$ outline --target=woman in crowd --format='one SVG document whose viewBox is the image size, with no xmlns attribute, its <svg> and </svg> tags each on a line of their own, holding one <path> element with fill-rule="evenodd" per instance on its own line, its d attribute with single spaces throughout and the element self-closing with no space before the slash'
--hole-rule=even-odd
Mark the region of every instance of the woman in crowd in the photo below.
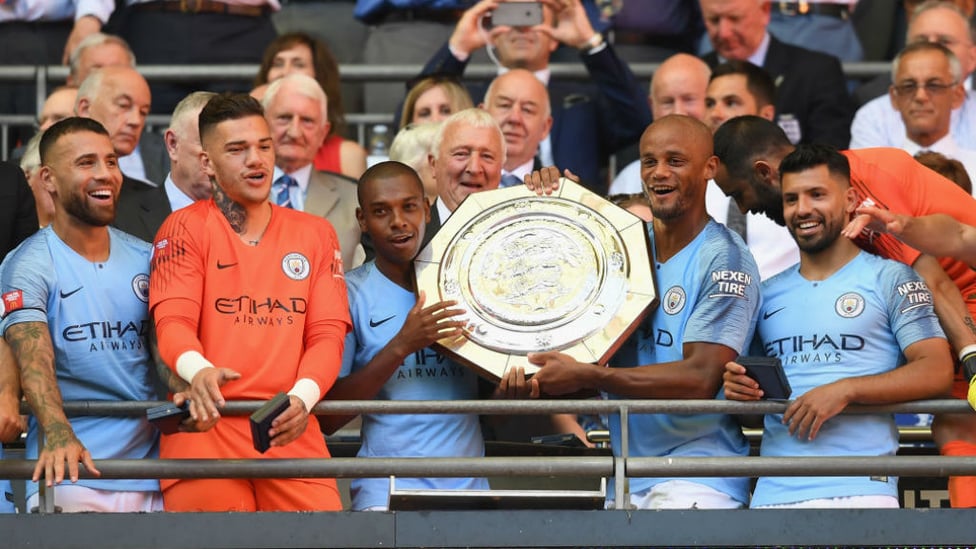
<svg viewBox="0 0 976 549">
<path fill-rule="evenodd" d="M 309 35 L 297 32 L 280 35 L 267 47 L 254 84 L 257 88 L 288 74 L 297 72 L 316 78 L 328 97 L 328 118 L 330 130 L 314 161 L 315 169 L 334 172 L 356 179 L 366 170 L 366 150 L 355 141 L 342 138 L 346 128 L 345 117 L 339 85 L 340 77 L 337 62 L 325 44 Z"/>
<path fill-rule="evenodd" d="M 421 79 L 409 90 L 405 99 L 399 123 L 399 128 L 404 128 L 410 124 L 420 124 L 428 122 L 439 122 L 456 112 L 473 106 L 472 100 L 467 90 L 454 78 L 434 75 Z"/>
</svg>

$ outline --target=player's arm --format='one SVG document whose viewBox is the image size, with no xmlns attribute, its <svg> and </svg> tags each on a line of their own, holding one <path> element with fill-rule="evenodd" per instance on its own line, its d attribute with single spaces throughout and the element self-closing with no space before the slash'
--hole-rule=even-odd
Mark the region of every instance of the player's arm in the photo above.
<svg viewBox="0 0 976 549">
<path fill-rule="evenodd" d="M 912 265 L 915 271 L 922 277 L 932 294 L 935 311 L 940 323 L 953 349 L 959 352 L 971 345 L 976 345 L 976 327 L 957 286 L 948 276 L 935 258 L 928 255 L 921 255 Z"/>
<path fill-rule="evenodd" d="M 16 361 L 9 346 L 4 339 L 0 338 L 0 442 L 11 442 L 17 439 L 26 428 L 25 421 L 19 410 L 19 406 L 21 399 L 21 388 L 18 369 Z"/>
<path fill-rule="evenodd" d="M 464 322 L 450 319 L 464 312 L 459 309 L 453 309 L 458 304 L 454 301 L 441 301 L 425 308 L 425 295 L 422 290 L 415 304 L 408 313 L 402 328 L 366 365 L 347 376 L 338 378 L 335 383 L 325 396 L 325 400 L 369 400 L 376 396 L 389 378 L 403 363 L 408 356 L 442 339 L 460 336 Z M 328 415 L 320 419 L 321 430 L 326 434 L 331 434 L 353 419 L 356 415 Z M 355 352 L 352 348 L 344 352 Z"/>
<path fill-rule="evenodd" d="M 880 374 L 845 378 L 810 390 L 792 402 L 784 413 L 783 423 L 789 425 L 790 433 L 803 438 L 814 439 L 825 422 L 842 411 L 851 403 L 881 405 L 941 396 L 949 392 L 952 382 L 953 362 L 948 345 L 943 338 L 926 338 L 910 345 L 903 351 L 908 362 L 894 370 Z"/>
<path fill-rule="evenodd" d="M 91 455 L 76 436 L 64 412 L 61 394 L 56 380 L 53 347 L 46 323 L 34 321 L 12 324 L 6 330 L 5 337 L 20 368 L 21 386 L 41 428 L 45 439 L 44 447 L 39 455 L 32 479 L 37 482 L 43 473 L 47 487 L 64 480 L 66 462 L 70 481 L 77 482 L 79 475 L 78 463 L 82 463 L 89 472 L 96 475 L 100 474 L 94 465 Z"/>
<path fill-rule="evenodd" d="M 567 394 L 582 390 L 602 390 L 627 398 L 696 399 L 714 399 L 721 384 L 726 363 L 734 360 L 739 355 L 736 351 L 724 345 L 704 342 L 692 342 L 683 345 L 683 359 L 675 362 L 647 365 L 630 368 L 609 368 L 591 364 L 581 363 L 564 354 L 555 352 L 533 353 L 529 355 L 529 361 L 541 367 L 529 382 L 536 384 L 541 392 L 552 395 Z"/>
<path fill-rule="evenodd" d="M 965 262 L 971 266 L 976 267 L 976 227 L 965 224 L 946 214 L 936 214 L 916 217 L 902 214 L 897 214 L 887 210 L 871 206 L 858 207 L 857 214 L 870 217 L 870 227 L 881 232 L 887 232 L 895 236 L 905 243 L 922 252 L 937 257 L 952 257 Z"/>
</svg>

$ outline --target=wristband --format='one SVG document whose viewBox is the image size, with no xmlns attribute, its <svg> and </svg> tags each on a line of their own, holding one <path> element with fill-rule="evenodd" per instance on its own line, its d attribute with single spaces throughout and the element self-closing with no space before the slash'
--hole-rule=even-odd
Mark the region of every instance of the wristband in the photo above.
<svg viewBox="0 0 976 549">
<path fill-rule="evenodd" d="M 962 363 L 964 377 L 967 381 L 973 379 L 976 374 L 976 344 L 974 344 L 965 346 L 959 353 L 959 358 L 961 365 Z"/>
<path fill-rule="evenodd" d="M 204 356 L 197 351 L 191 350 L 183 353 L 176 359 L 176 370 L 178 375 L 188 383 L 192 383 L 194 376 L 201 370 L 215 367 Z"/>
<path fill-rule="evenodd" d="M 321 398 L 321 390 L 317 383 L 311 379 L 307 378 L 303 378 L 296 381 L 293 387 L 287 394 L 297 396 L 305 405 L 307 411 L 309 414 Z"/>
</svg>

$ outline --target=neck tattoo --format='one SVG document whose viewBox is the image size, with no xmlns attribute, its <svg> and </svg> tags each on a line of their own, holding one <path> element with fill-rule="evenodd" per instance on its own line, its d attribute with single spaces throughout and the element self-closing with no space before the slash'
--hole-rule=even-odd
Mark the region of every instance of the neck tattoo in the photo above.
<svg viewBox="0 0 976 549">
<path fill-rule="evenodd" d="M 247 228 L 247 215 L 243 206 L 229 198 L 218 185 L 214 185 L 213 197 L 216 204 L 227 220 L 234 231 L 239 235 L 243 236 Z M 252 245 L 256 245 L 257 241 L 250 241 Z"/>
</svg>

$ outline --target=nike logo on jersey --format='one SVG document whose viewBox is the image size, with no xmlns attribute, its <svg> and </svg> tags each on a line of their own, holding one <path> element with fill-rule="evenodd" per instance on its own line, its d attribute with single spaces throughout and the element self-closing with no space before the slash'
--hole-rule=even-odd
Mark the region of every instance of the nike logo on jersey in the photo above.
<svg viewBox="0 0 976 549">
<path fill-rule="evenodd" d="M 369 320 L 369 324 L 371 328 L 375 328 L 392 319 L 397 315 L 394 315 L 378 321 L 375 321 L 372 319 Z"/>
<path fill-rule="evenodd" d="M 220 270 L 232 267 L 233 267 L 239 264 L 237 262 L 222 264 L 218 259 L 217 264 L 217 269 Z"/>
<path fill-rule="evenodd" d="M 66 292 L 62 290 L 60 292 L 60 297 L 63 299 L 67 298 L 73 295 L 79 291 L 84 287 L 82 286 L 68 292 Z"/>
<path fill-rule="evenodd" d="M 776 314 L 786 308 L 784 307 L 779 307 L 781 308 L 772 311 L 768 311 L 763 313 L 763 320 L 765 320 Z"/>
</svg>

